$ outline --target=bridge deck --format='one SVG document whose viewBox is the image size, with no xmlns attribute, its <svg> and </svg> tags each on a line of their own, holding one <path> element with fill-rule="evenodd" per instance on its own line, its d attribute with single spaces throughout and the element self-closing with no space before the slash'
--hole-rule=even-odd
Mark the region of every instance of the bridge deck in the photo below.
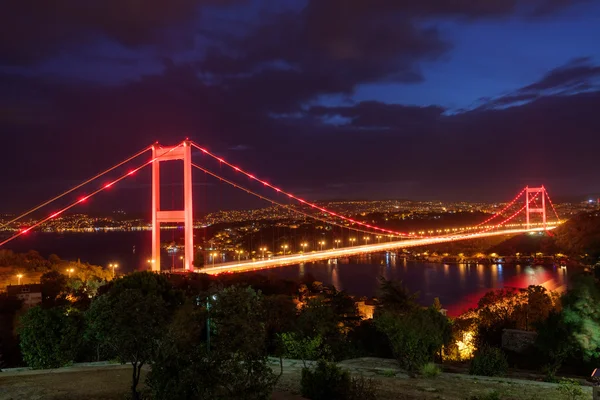
<svg viewBox="0 0 600 400">
<path fill-rule="evenodd" d="M 532 229 L 514 229 L 472 234 L 416 239 L 410 239 L 376 244 L 358 245 L 358 246 L 327 250 L 273 257 L 266 259 L 256 259 L 244 261 L 235 261 L 215 265 L 196 270 L 198 272 L 210 274 L 214 275 L 224 273 L 236 273 L 253 271 L 270 268 L 288 265 L 352 256 L 369 253 L 387 251 L 404 248 L 472 239 L 504 235 L 511 235 L 532 232 L 537 232 L 544 231 L 544 228 L 534 228 Z M 548 227 L 547 230 L 554 229 L 554 227 Z"/>
</svg>

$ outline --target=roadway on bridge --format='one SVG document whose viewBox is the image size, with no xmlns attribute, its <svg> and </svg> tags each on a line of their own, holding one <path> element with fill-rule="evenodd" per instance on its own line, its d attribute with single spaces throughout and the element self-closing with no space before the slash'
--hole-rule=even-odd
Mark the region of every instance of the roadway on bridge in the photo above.
<svg viewBox="0 0 600 400">
<path fill-rule="evenodd" d="M 264 259 L 256 259 L 244 261 L 234 261 L 215 265 L 196 270 L 198 272 L 214 275 L 225 273 L 236 273 L 247 272 L 276 267 L 338 258 L 370 253 L 388 251 L 398 249 L 464 240 L 481 238 L 504 235 L 510 235 L 534 232 L 541 232 L 545 230 L 544 228 L 534 228 L 532 229 L 517 229 L 503 230 L 471 234 L 455 235 L 438 237 L 402 240 L 384 243 L 361 245 L 313 252 L 278 256 Z M 547 231 L 555 228 L 550 226 L 546 228 Z"/>
</svg>

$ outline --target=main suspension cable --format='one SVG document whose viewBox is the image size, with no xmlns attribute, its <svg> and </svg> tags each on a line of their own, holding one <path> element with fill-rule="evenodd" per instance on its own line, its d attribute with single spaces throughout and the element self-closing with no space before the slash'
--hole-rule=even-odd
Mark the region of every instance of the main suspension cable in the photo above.
<svg viewBox="0 0 600 400">
<path fill-rule="evenodd" d="M 36 211 L 78 189 L 90 183 L 106 174 L 127 163 L 138 157 L 152 148 L 149 146 L 130 157 L 108 169 L 92 177 L 72 188 L 40 204 L 20 215 L 9 221 L 5 223 L 0 225 L 0 229 L 1 229 L 11 224 Z"/>
<path fill-rule="evenodd" d="M 313 215 L 299 210 L 290 205 L 287 205 L 268 198 L 255 192 L 218 175 L 215 173 L 196 164 L 192 163 L 192 166 L 202 171 L 207 174 L 212 176 L 230 185 L 247 193 L 255 196 L 261 199 L 299 214 L 318 220 L 322 222 L 344 228 L 345 227 L 354 231 L 363 233 L 371 235 L 376 235 L 377 233 L 372 232 L 356 228 L 350 227 L 345 226 L 335 222 L 319 217 Z"/>
<path fill-rule="evenodd" d="M 3 241 L 0 243 L 0 247 L 20 236 L 27 233 L 38 226 L 58 216 L 68 210 L 83 202 L 124 179 L 134 174 L 146 166 L 151 164 L 161 157 L 180 147 L 184 143 L 181 143 L 166 151 L 134 169 L 114 180 L 102 186 L 93 192 L 72 203 L 60 210 L 37 222 L 28 228 L 20 230 L 19 232 Z"/>
<path fill-rule="evenodd" d="M 332 211 L 313 203 L 298 197 L 275 186 L 265 181 L 260 179 L 240 168 L 215 155 L 206 149 L 201 147 L 194 142 L 190 143 L 205 154 L 208 155 L 221 163 L 226 165 L 232 169 L 245 175 L 249 178 L 262 184 L 278 192 L 288 196 L 290 198 L 310 207 L 318 210 L 322 212 L 358 225 L 371 229 L 397 236 L 425 237 L 403 232 L 398 232 L 368 224 L 342 215 Z"/>
</svg>

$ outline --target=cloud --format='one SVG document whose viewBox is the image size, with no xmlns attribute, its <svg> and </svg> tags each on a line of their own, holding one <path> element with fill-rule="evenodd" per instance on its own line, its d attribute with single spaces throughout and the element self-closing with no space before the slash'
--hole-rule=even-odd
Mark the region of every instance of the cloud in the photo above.
<svg viewBox="0 0 600 400">
<path fill-rule="evenodd" d="M 330 107 L 316 106 L 312 107 L 308 110 L 308 114 L 313 116 L 330 118 L 336 116 L 348 119 L 350 121 L 347 125 L 358 128 L 384 128 L 388 129 L 399 128 L 410 129 L 423 124 L 429 124 L 433 123 L 439 119 L 445 111 L 443 107 L 433 106 L 423 107 L 402 105 L 398 104 L 390 104 L 374 101 L 365 101 L 352 106 Z"/>
<path fill-rule="evenodd" d="M 129 47 L 149 45 L 159 46 L 164 45 L 173 46 L 172 28 L 183 29 L 196 19 L 200 7 L 206 5 L 229 5 L 241 2 L 233 0 L 171 0 L 167 2 L 160 0 L 91 0 L 85 1 L 71 0 L 40 1 L 36 0 L 7 1 L 3 6 L 0 15 L 0 65 L 26 65 L 36 63 L 59 53 L 71 50 L 79 46 L 87 45 L 99 36 L 104 36 Z M 188 40 L 193 36 L 194 28 L 187 31 Z"/>
<path fill-rule="evenodd" d="M 540 80 L 505 95 L 490 99 L 481 99 L 481 108 L 503 108 L 528 103 L 544 97 L 555 96 L 569 96 L 580 93 L 600 91 L 600 66 L 593 64 L 592 59 L 588 57 L 582 57 L 571 60 L 564 65 L 551 70 L 543 76 Z"/>
</svg>

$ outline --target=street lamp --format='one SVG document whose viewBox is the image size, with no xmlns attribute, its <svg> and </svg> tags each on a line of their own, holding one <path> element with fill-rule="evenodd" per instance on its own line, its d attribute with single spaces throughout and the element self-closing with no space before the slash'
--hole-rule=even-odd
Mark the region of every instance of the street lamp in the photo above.
<svg viewBox="0 0 600 400">
<path fill-rule="evenodd" d="M 284 245 L 281 246 L 281 247 L 283 250 L 283 254 L 285 257 L 286 253 L 287 248 L 288 250 L 288 245 L 286 244 Z"/>
<path fill-rule="evenodd" d="M 114 279 L 115 273 L 115 269 L 118 268 L 118 264 L 114 263 L 110 263 L 112 264 L 109 264 L 109 268 L 113 269 L 112 270 L 112 276 Z"/>
<path fill-rule="evenodd" d="M 261 251 L 261 255 L 264 260 L 264 254 L 267 249 L 266 247 L 262 247 L 258 249 Z"/>
<path fill-rule="evenodd" d="M 309 245 L 306 243 L 302 243 L 301 245 L 303 253 L 304 252 L 306 251 L 306 247 Z"/>
<path fill-rule="evenodd" d="M 213 268 L 215 264 L 215 259 L 218 254 L 219 253 L 214 252 L 212 254 L 211 252 L 212 262 Z"/>
<path fill-rule="evenodd" d="M 337 239 L 334 241 L 336 245 L 336 248 L 338 248 L 341 241 L 340 239 Z"/>
<path fill-rule="evenodd" d="M 376 235 L 377 243 L 381 242 L 380 241 L 381 237 L 379 234 L 377 237 Z"/>
<path fill-rule="evenodd" d="M 185 263 L 184 258 L 185 257 L 181 256 L 179 258 L 182 262 L 182 269 L 185 269 Z"/>
<path fill-rule="evenodd" d="M 353 246 L 356 239 L 354 238 L 350 238 L 349 241 L 351 242 L 351 246 Z"/>
<path fill-rule="evenodd" d="M 22 284 L 21 283 L 21 279 L 23 276 L 22 274 L 18 274 L 17 276 L 18 280 L 18 285 Z"/>
<path fill-rule="evenodd" d="M 71 275 L 74 271 L 74 269 L 72 268 L 68 269 L 67 270 L 69 279 L 70 277 L 71 279 Z"/>
<path fill-rule="evenodd" d="M 364 241 L 365 239 L 365 244 L 367 244 L 370 239 L 368 236 L 363 237 Z"/>
<path fill-rule="evenodd" d="M 322 250 L 324 245 L 327 243 L 324 241 L 319 241 L 318 243 L 320 246 L 320 250 Z"/>
</svg>

